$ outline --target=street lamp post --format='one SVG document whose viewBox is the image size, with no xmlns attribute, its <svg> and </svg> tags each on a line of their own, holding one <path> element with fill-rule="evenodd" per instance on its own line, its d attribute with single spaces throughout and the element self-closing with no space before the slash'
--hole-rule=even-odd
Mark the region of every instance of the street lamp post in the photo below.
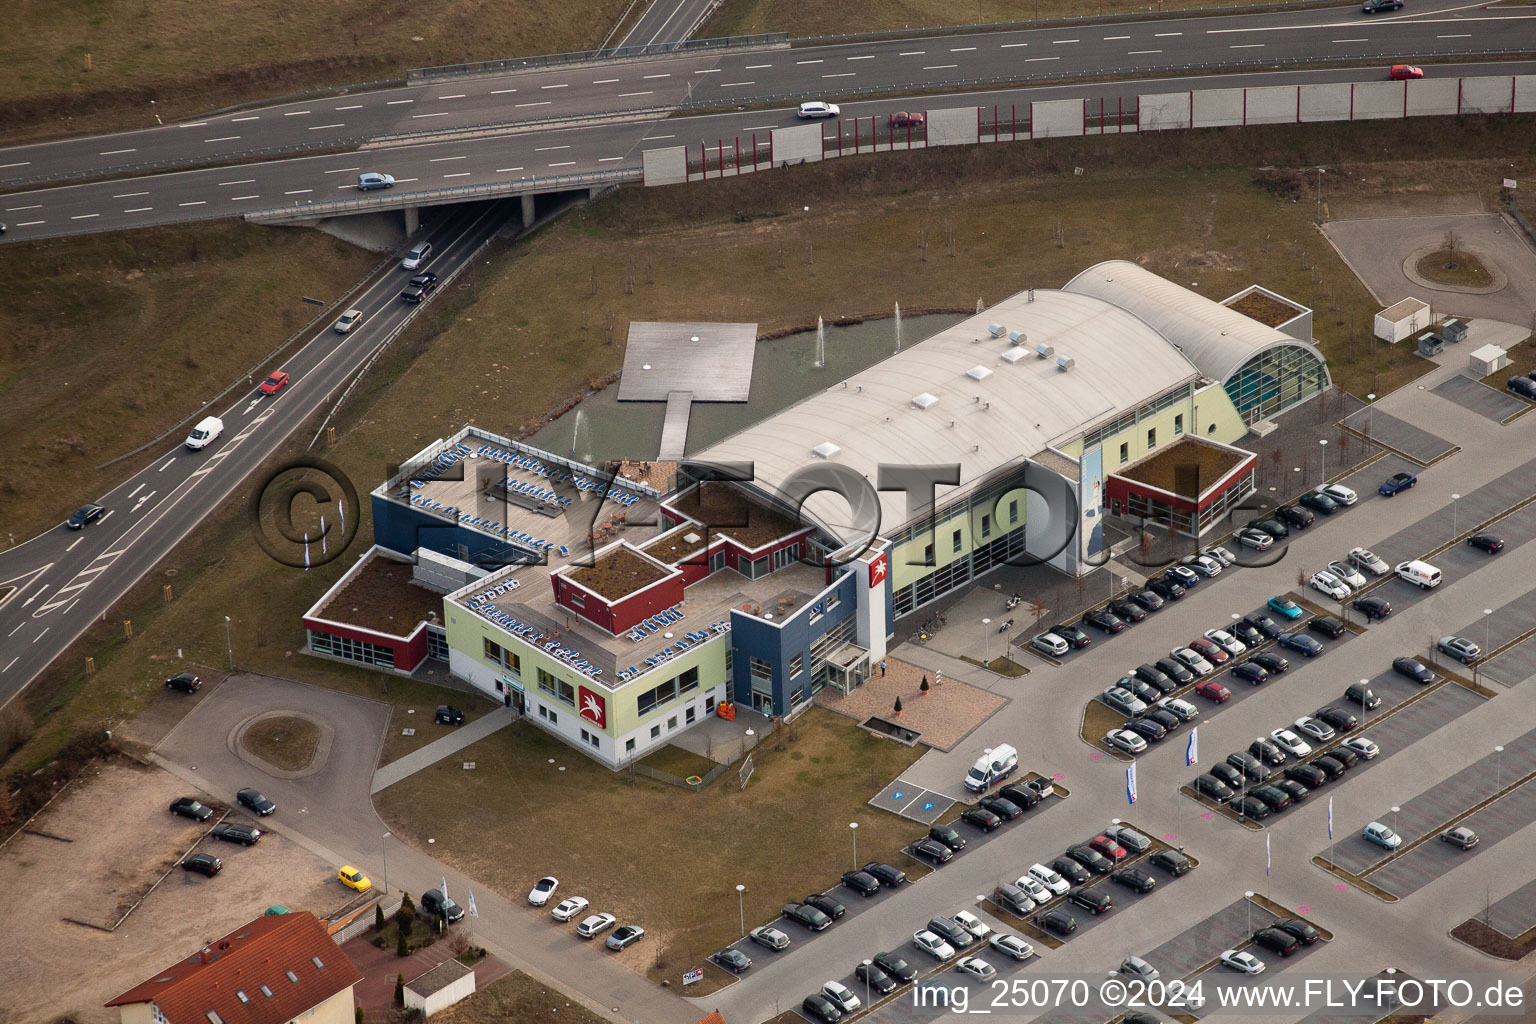
<svg viewBox="0 0 1536 1024">
<path fill-rule="evenodd" d="M 735 888 L 738 894 L 740 924 L 742 938 L 746 936 L 744 921 L 744 884 L 737 884 Z"/>
<path fill-rule="evenodd" d="M 1368 679 L 1362 678 L 1360 681 L 1362 713 L 1361 718 L 1363 724 L 1366 717 L 1367 707 L 1368 683 Z"/>
<path fill-rule="evenodd" d="M 1485 635 L 1484 656 L 1490 648 L 1491 650 L 1491 619 L 1492 609 L 1484 609 L 1485 621 Z"/>
<path fill-rule="evenodd" d="M 234 662 L 232 648 L 231 617 L 225 615 L 224 620 L 226 624 L 226 638 L 229 667 L 231 672 L 234 670 Z"/>
<path fill-rule="evenodd" d="M 873 963 L 872 959 L 865 959 L 861 962 L 864 968 L 864 978 L 866 985 L 866 997 L 865 1004 L 866 1010 L 870 1005 L 870 969 Z"/>
<path fill-rule="evenodd" d="M 857 851 L 857 835 L 856 831 L 858 827 L 858 822 L 850 822 L 849 827 L 851 831 L 852 839 L 854 865 L 853 870 L 859 870 L 859 865 Z"/>
<path fill-rule="evenodd" d="M 1460 494 L 1452 494 L 1453 504 L 1453 529 L 1452 542 L 1459 535 L 1457 527 L 1457 513 Z"/>
<path fill-rule="evenodd" d="M 1318 174 L 1317 197 L 1316 223 L 1320 225 L 1321 221 L 1322 180 L 1325 169 L 1322 167 L 1317 167 Z"/>
<path fill-rule="evenodd" d="M 1400 811 L 1400 806 L 1393 806 L 1391 809 L 1393 816 L 1393 820 L 1392 831 L 1397 835 L 1399 842 L 1399 849 L 1401 845 L 1401 836 L 1398 832 L 1398 815 Z M 1395 859 L 1396 853 L 1395 850 L 1392 855 Z"/>
<path fill-rule="evenodd" d="M 1502 787 L 1501 771 L 1502 767 L 1502 754 L 1505 748 L 1501 745 L 1495 747 L 1496 759 L 1496 787 L 1495 796 L 1501 791 Z"/>
<path fill-rule="evenodd" d="M 386 831 L 381 838 L 381 853 L 383 858 L 384 872 L 384 890 L 386 897 L 389 889 L 388 883 L 387 864 L 387 841 L 393 833 Z"/>
<path fill-rule="evenodd" d="M 1251 937 L 1252 933 L 1252 925 L 1251 918 L 1253 897 L 1256 894 L 1252 891 L 1245 891 L 1245 902 L 1247 909 L 1247 932 Z"/>
<path fill-rule="evenodd" d="M 984 628 L 983 641 L 983 667 L 985 667 L 990 663 L 988 658 L 991 618 L 983 618 L 981 622 Z"/>
<path fill-rule="evenodd" d="M 1322 477 L 1320 487 L 1326 484 L 1328 479 L 1326 472 L 1326 447 L 1329 442 L 1325 439 L 1320 439 L 1319 443 L 1321 450 Z"/>
</svg>

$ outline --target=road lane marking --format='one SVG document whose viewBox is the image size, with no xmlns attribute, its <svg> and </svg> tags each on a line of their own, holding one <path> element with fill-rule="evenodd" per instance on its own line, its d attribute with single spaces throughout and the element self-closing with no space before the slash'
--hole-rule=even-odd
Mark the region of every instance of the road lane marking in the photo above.
<svg viewBox="0 0 1536 1024">
<path fill-rule="evenodd" d="M 144 207 L 140 208 L 136 208 L 126 209 L 122 212 L 127 213 L 145 212 L 152 211 L 154 207 Z"/>
<path fill-rule="evenodd" d="M 569 145 L 561 145 L 557 146 L 535 148 L 534 152 L 543 152 L 567 149 L 572 147 Z"/>
<path fill-rule="evenodd" d="M 437 97 L 437 99 L 442 100 L 464 98 L 466 94 L 447 94 Z"/>
<path fill-rule="evenodd" d="M 313 189 L 304 189 L 302 190 L 292 190 L 283 192 L 285 195 L 306 194 L 311 193 Z"/>
<path fill-rule="evenodd" d="M 91 219 L 99 216 L 99 214 L 93 213 L 73 216 L 70 218 L 74 220 L 85 219 Z"/>
<path fill-rule="evenodd" d="M 36 643 L 42 639 L 51 628 L 51 627 L 45 627 L 44 630 L 35 637 L 32 643 Z"/>
<path fill-rule="evenodd" d="M 184 207 L 202 205 L 206 205 L 206 201 L 195 201 L 191 202 L 183 202 L 178 204 L 179 206 Z"/>
<path fill-rule="evenodd" d="M 65 551 L 71 551 L 85 538 L 81 536 L 67 546 Z"/>
<path fill-rule="evenodd" d="M 950 48 L 950 52 L 967 52 L 976 50 L 976 47 L 972 46 L 970 47 L 966 47 Z"/>
<path fill-rule="evenodd" d="M 575 160 L 566 162 L 552 163 L 548 165 L 550 167 L 571 166 L 575 164 Z"/>
<path fill-rule="evenodd" d="M 17 227 L 21 227 L 41 225 L 47 222 L 44 220 L 35 220 L 37 221 L 22 222 L 18 222 Z"/>
<path fill-rule="evenodd" d="M 228 186 L 242 184 L 254 183 L 255 179 L 245 179 L 241 180 L 220 182 L 217 184 L 220 186 Z"/>
<path fill-rule="evenodd" d="M 7 212 L 28 210 L 41 208 L 41 204 L 35 204 L 26 206 L 5 208 Z M 148 194 L 146 193 L 135 193 L 138 194 Z M 116 195 L 114 198 L 118 198 Z"/>
<path fill-rule="evenodd" d="M 1151 50 L 1129 51 L 1128 50 L 1127 55 L 1135 55 L 1158 54 L 1164 52 L 1160 49 Z"/>
<path fill-rule="evenodd" d="M 1266 44 L 1259 43 L 1257 44 L 1233 44 L 1228 47 L 1231 48 L 1236 49 L 1239 48 L 1263 48 Z"/>
<path fill-rule="evenodd" d="M 1073 38 L 1075 39 L 1070 39 L 1052 40 L 1053 45 L 1074 44 L 1080 42 L 1080 39 Z"/>
<path fill-rule="evenodd" d="M 921 70 L 935 70 L 956 68 L 959 65 L 952 64 L 947 65 L 929 66 L 924 66 Z"/>
<path fill-rule="evenodd" d="M 408 178 L 396 178 L 397 184 L 402 183 L 409 183 L 418 181 L 419 179 L 415 177 Z"/>
<path fill-rule="evenodd" d="M 385 105 L 397 105 L 415 103 L 415 99 L 402 99 L 404 100 L 387 101 Z"/>
<path fill-rule="evenodd" d="M 1369 41 L 1364 37 L 1359 38 L 1339 39 L 1332 40 L 1330 41 L 1335 44 L 1342 43 L 1359 43 Z"/>
<path fill-rule="evenodd" d="M 7 636 L 12 636 L 24 626 L 26 625 L 25 619 L 15 627 L 13 629 Z"/>
<path fill-rule="evenodd" d="M 1470 38 L 1471 34 L 1467 33 L 1465 34 L 1447 34 L 1437 35 L 1436 38 L 1443 39 Z"/>
<path fill-rule="evenodd" d="M 1000 48 L 1016 48 L 1027 47 L 1028 43 L 1012 43 L 1008 44 L 1002 44 Z"/>
<path fill-rule="evenodd" d="M 241 138 L 241 136 L 230 136 L 226 137 L 219 137 L 202 140 L 206 143 L 212 143 L 237 140 Z"/>
<path fill-rule="evenodd" d="M 103 151 L 98 154 L 103 156 L 110 155 L 115 155 L 136 152 L 136 148 L 126 148 L 128 149 L 123 149 L 108 151 Z"/>
<path fill-rule="evenodd" d="M 540 88 L 544 90 L 568 88 L 568 83 L 563 83 L 559 84 L 542 85 Z"/>
<path fill-rule="evenodd" d="M 230 201 L 237 201 L 252 200 L 260 198 L 259 195 L 247 195 L 243 196 L 234 196 L 230 198 Z M 347 188 L 351 186 L 343 186 Z"/>
<path fill-rule="evenodd" d="M 242 117 L 232 118 L 230 122 L 234 123 L 252 121 L 261 119 L 259 115 L 253 115 Z"/>
<path fill-rule="evenodd" d="M 671 77 L 671 73 L 662 73 L 658 74 L 644 75 L 643 78 L 647 80 Z"/>
<path fill-rule="evenodd" d="M 715 68 L 711 69 L 696 70 L 694 74 L 702 74 L 719 73 L 724 69 Z"/>
<path fill-rule="evenodd" d="M 897 54 L 901 56 L 920 55 L 925 55 L 926 51 L 905 51 Z"/>
<path fill-rule="evenodd" d="M 619 94 L 619 98 L 623 98 L 647 95 L 652 95 L 654 91 L 650 90 L 645 91 L 624 93 Z"/>
<path fill-rule="evenodd" d="M 591 83 L 595 85 L 600 84 L 615 84 L 619 82 L 619 79 L 607 79 L 603 80 L 596 80 Z"/>
<path fill-rule="evenodd" d="M 861 56 L 850 56 L 846 58 L 849 61 L 866 60 L 876 59 L 874 55 L 863 55 Z"/>
<path fill-rule="evenodd" d="M 848 73 L 842 73 L 826 74 L 821 77 L 825 78 L 854 77 L 857 73 L 850 72 Z"/>
<path fill-rule="evenodd" d="M 440 162 L 453 161 L 467 159 L 467 155 L 460 155 L 456 156 L 453 156 L 429 159 L 429 162 Z"/>
<path fill-rule="evenodd" d="M 769 125 L 749 126 L 742 129 L 744 131 L 770 130 L 779 126 L 770 124 Z M 674 136 L 669 135 L 667 136 L 651 136 L 650 140 L 673 138 Z"/>
<path fill-rule="evenodd" d="M 355 105 L 340 106 L 332 109 L 337 111 L 358 109 L 362 108 L 363 104 L 357 104 Z"/>
<path fill-rule="evenodd" d="M 135 496 L 147 485 L 142 482 L 134 488 L 127 497 L 131 499 Z"/>
<path fill-rule="evenodd" d="M 332 169 L 322 172 L 328 174 L 337 173 L 344 173 L 352 171 L 356 171 L 360 169 L 359 167 L 348 167 L 346 168 Z"/>
<path fill-rule="evenodd" d="M 7 671 L 19 660 L 19 656 L 16 656 L 8 663 L 3 670 L 0 670 L 0 672 Z"/>
<path fill-rule="evenodd" d="M 1053 57 L 1044 57 L 1026 58 L 1025 62 L 1030 62 L 1051 61 L 1058 60 L 1061 58 L 1052 56 Z"/>
<path fill-rule="evenodd" d="M 173 464 L 175 460 L 173 456 L 158 468 L 158 472 L 163 472 Z"/>
<path fill-rule="evenodd" d="M 111 198 L 128 198 L 148 195 L 149 191 L 140 192 L 121 194 L 114 194 Z"/>
<path fill-rule="evenodd" d="M 1155 33 L 1155 37 L 1165 37 L 1182 36 L 1182 31 L 1176 31 L 1174 32 L 1163 32 Z"/>
<path fill-rule="evenodd" d="M 444 179 L 466 176 L 470 176 L 472 172 L 457 172 L 443 175 Z"/>
<path fill-rule="evenodd" d="M 443 111 L 445 112 L 428 113 L 426 114 L 412 115 L 414 119 L 426 118 L 440 116 L 448 116 L 450 112 Z"/>
<path fill-rule="evenodd" d="M 306 130 L 319 130 L 344 127 L 344 123 L 339 123 L 335 124 L 331 124 L 316 126 L 311 126 Z"/>
<path fill-rule="evenodd" d="M 507 173 L 524 170 L 522 166 L 516 167 L 502 168 L 496 169 L 495 173 Z"/>
<path fill-rule="evenodd" d="M 741 82 L 736 82 L 722 83 L 720 87 L 723 88 L 728 88 L 755 85 L 755 81 L 745 81 Z"/>
<path fill-rule="evenodd" d="M 518 108 L 546 105 L 550 105 L 552 101 L 540 101 L 536 102 L 531 102 L 521 103 L 514 105 Z"/>
<path fill-rule="evenodd" d="M 761 65 L 753 65 L 745 66 L 745 70 L 767 69 L 772 67 L 774 65 L 768 64 Z"/>
<path fill-rule="evenodd" d="M 512 88 L 505 89 L 493 90 L 489 93 L 492 95 L 498 95 L 511 93 L 515 93 L 518 89 Z"/>
<path fill-rule="evenodd" d="M 307 115 L 311 113 L 311 110 L 305 110 L 285 112 L 283 116 L 296 116 Z"/>
<path fill-rule="evenodd" d="M 617 157 L 599 158 L 598 162 L 613 162 L 622 160 L 624 158 L 621 156 Z"/>
<path fill-rule="evenodd" d="M 21 161 L 12 163 L 0 164 L 0 168 L 7 168 L 27 166 L 32 162 L 28 161 Z"/>
</svg>

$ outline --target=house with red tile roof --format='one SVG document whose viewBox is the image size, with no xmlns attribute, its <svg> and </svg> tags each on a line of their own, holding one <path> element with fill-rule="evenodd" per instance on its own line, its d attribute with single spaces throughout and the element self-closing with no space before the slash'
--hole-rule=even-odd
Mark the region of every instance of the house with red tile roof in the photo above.
<svg viewBox="0 0 1536 1024">
<path fill-rule="evenodd" d="M 307 911 L 259 917 L 104 1004 L 119 1007 L 121 1024 L 284 1024 L 300 1020 L 305 1024 L 353 1024 L 353 987 L 363 975 L 333 940 L 322 923 Z"/>
</svg>

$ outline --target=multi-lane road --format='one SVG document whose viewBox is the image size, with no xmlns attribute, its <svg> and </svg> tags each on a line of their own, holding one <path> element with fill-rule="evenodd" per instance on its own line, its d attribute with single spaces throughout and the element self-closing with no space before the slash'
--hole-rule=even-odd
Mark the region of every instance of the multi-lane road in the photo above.
<svg viewBox="0 0 1536 1024">
<path fill-rule="evenodd" d="M 368 359 L 419 307 L 405 304 L 397 297 L 410 274 L 391 263 L 348 300 L 348 306 L 363 310 L 368 318 L 346 335 L 335 333 L 329 321 L 319 326 L 311 339 L 282 366 L 292 376 L 289 384 L 273 396 L 261 395 L 255 385 L 231 398 L 226 406 L 213 412 L 224 420 L 224 435 L 200 452 L 185 448 L 177 437 L 148 466 L 95 500 L 110 510 L 103 520 L 76 533 L 60 525 L 0 554 L 0 707 L 13 698 L 262 464 L 296 428 L 331 399 Z M 446 278 L 515 212 L 502 204 L 487 203 L 457 209 L 428 234 L 436 249 L 426 268 Z"/>
</svg>

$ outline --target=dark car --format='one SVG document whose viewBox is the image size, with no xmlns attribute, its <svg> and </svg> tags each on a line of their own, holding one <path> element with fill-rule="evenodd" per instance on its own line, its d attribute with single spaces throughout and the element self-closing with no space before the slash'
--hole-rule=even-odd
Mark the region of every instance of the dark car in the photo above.
<svg viewBox="0 0 1536 1024">
<path fill-rule="evenodd" d="M 1411 679 L 1421 684 L 1428 684 L 1434 682 L 1434 675 L 1422 662 L 1410 657 L 1397 657 L 1392 662 L 1394 671 Z"/>
<path fill-rule="evenodd" d="M 908 983 L 917 979 L 917 971 L 893 951 L 881 953 L 872 958 L 874 965 L 887 974 L 902 983 Z"/>
<path fill-rule="evenodd" d="M 745 953 L 734 948 L 726 948 L 716 952 L 710 957 L 717 965 L 736 974 L 740 974 L 752 966 L 753 962 Z"/>
<path fill-rule="evenodd" d="M 1383 598 L 1372 596 L 1357 598 L 1351 603 L 1354 609 L 1363 613 L 1368 621 L 1383 619 L 1391 614 L 1392 608 L 1390 602 Z"/>
<path fill-rule="evenodd" d="M 1240 774 L 1255 782 L 1262 782 L 1267 776 L 1267 770 L 1259 759 L 1248 753 L 1239 751 L 1228 755 L 1226 760 L 1227 764 L 1238 770 Z"/>
<path fill-rule="evenodd" d="M 1097 628 L 1106 633 L 1113 634 L 1122 631 L 1125 627 L 1125 622 L 1114 613 L 1106 608 L 1091 610 L 1083 615 L 1083 621 Z"/>
<path fill-rule="evenodd" d="M 1345 630 L 1345 626 L 1340 620 L 1334 617 L 1325 615 L 1316 617 L 1309 621 L 1308 628 L 1331 638 L 1338 638 Z"/>
<path fill-rule="evenodd" d="M 1246 615 L 1242 621 L 1255 628 L 1265 636 L 1272 639 L 1278 637 L 1283 631 L 1282 627 L 1269 615 L 1257 612 Z"/>
<path fill-rule="evenodd" d="M 1268 817 L 1273 812 L 1269 805 L 1255 797 L 1243 795 L 1235 797 L 1227 803 L 1229 808 L 1243 816 L 1257 821 Z"/>
<path fill-rule="evenodd" d="M 1286 931 L 1272 927 L 1262 929 L 1254 934 L 1253 940 L 1256 945 L 1276 953 L 1283 957 L 1290 955 L 1299 948 L 1300 942 L 1295 936 Z"/>
<path fill-rule="evenodd" d="M 834 921 L 842 917 L 846 912 L 846 907 L 835 898 L 827 894 L 812 894 L 807 896 L 803 902 L 807 905 L 815 908 Z"/>
<path fill-rule="evenodd" d="M 1323 773 L 1329 781 L 1337 780 L 1346 772 L 1347 766 L 1341 761 L 1330 755 L 1323 755 L 1313 759 L 1309 764 Z"/>
<path fill-rule="evenodd" d="M 977 804 L 981 807 L 990 811 L 1003 820 L 1011 820 L 1022 815 L 1023 811 L 1019 806 L 999 794 L 994 794 L 982 798 Z"/>
<path fill-rule="evenodd" d="M 1265 634 L 1253 625 L 1245 621 L 1239 621 L 1233 625 L 1230 631 L 1236 638 L 1251 648 L 1259 646 L 1268 639 Z"/>
<path fill-rule="evenodd" d="M 412 278 L 408 285 L 400 294 L 400 298 L 407 303 L 414 304 L 422 302 L 437 286 L 437 279 L 435 274 L 429 273 L 423 273 Z"/>
<path fill-rule="evenodd" d="M 910 851 L 912 855 L 929 862 L 935 866 L 943 865 L 953 858 L 953 850 L 944 844 L 932 839 L 924 838 L 912 844 Z"/>
<path fill-rule="evenodd" d="M 874 895 L 880 888 L 880 881 L 873 875 L 864 871 L 851 871 L 843 873 L 841 880 L 843 885 L 866 897 Z"/>
<path fill-rule="evenodd" d="M 994 901 L 1003 908 L 1019 916 L 1026 916 L 1033 911 L 1035 904 L 1034 900 L 1021 888 L 1010 883 L 1005 883 L 997 886 L 994 892 Z"/>
<path fill-rule="evenodd" d="M 165 683 L 166 688 L 187 693 L 195 693 L 202 685 L 201 679 L 192 673 L 179 673 L 167 679 Z"/>
<path fill-rule="evenodd" d="M 825 914 L 813 907 L 802 903 L 792 903 L 784 906 L 781 912 L 781 917 L 794 921 L 812 931 L 817 932 L 823 931 L 831 925 L 831 919 Z M 934 843 L 948 855 L 953 855 L 940 844 Z M 927 839 L 921 842 L 932 842 Z"/>
<path fill-rule="evenodd" d="M 98 504 L 90 503 L 82 506 L 66 520 L 67 528 L 73 530 L 83 529 L 87 525 L 101 520 L 106 515 L 106 509 Z"/>
<path fill-rule="evenodd" d="M 828 997 L 820 993 L 814 993 L 803 999 L 802 1010 L 807 1016 L 820 1021 L 824 1024 L 835 1024 L 842 1020 L 843 1013 Z"/>
<path fill-rule="evenodd" d="M 1253 656 L 1250 660 L 1272 674 L 1285 672 L 1289 665 L 1289 661 L 1277 652 L 1265 651 Z"/>
<path fill-rule="evenodd" d="M 1182 724 L 1182 720 L 1175 714 L 1163 708 L 1154 706 L 1150 708 L 1140 716 L 1143 720 L 1156 723 L 1167 732 L 1171 732 Z"/>
<path fill-rule="evenodd" d="M 990 832 L 1001 825 L 1002 819 L 991 811 L 981 807 L 972 807 L 962 813 L 961 820 L 985 832 Z"/>
<path fill-rule="evenodd" d="M 1010 801 L 1025 810 L 1032 809 L 1042 798 L 1037 790 L 1025 784 L 1014 783 L 1003 786 L 998 790 L 997 795 Z"/>
<path fill-rule="evenodd" d="M 1282 646 L 1297 651 L 1306 657 L 1313 657 L 1322 652 L 1323 648 L 1319 642 L 1306 634 L 1298 632 L 1281 635 L 1277 642 Z"/>
<path fill-rule="evenodd" d="M 1491 555 L 1503 549 L 1504 543 L 1501 539 L 1489 534 L 1475 534 L 1466 541 L 1467 545 L 1483 551 Z"/>
<path fill-rule="evenodd" d="M 1195 677 L 1192 671 L 1186 666 L 1172 657 L 1159 658 L 1155 663 L 1155 668 L 1180 685 L 1184 685 L 1193 681 Z"/>
<path fill-rule="evenodd" d="M 212 837 L 223 841 L 239 843 L 246 846 L 255 845 L 260 839 L 263 833 L 260 829 L 243 823 L 224 822 L 215 826 L 211 833 Z"/>
<path fill-rule="evenodd" d="M 1143 589 L 1132 594 L 1130 599 L 1148 612 L 1160 609 L 1165 603 L 1163 596 L 1149 589 Z"/>
<path fill-rule="evenodd" d="M 897 981 L 889 974 L 875 964 L 862 962 L 855 968 L 855 976 L 857 980 L 864 981 L 871 991 L 883 995 L 890 993 L 897 987 Z"/>
<path fill-rule="evenodd" d="M 1359 721 L 1355 716 L 1344 710 L 1330 705 L 1317 711 L 1314 716 L 1340 732 L 1348 731 L 1358 726 Z"/>
<path fill-rule="evenodd" d="M 1367 686 L 1363 686 L 1359 683 L 1349 684 L 1344 693 L 1344 699 L 1348 701 L 1353 705 L 1362 706 L 1367 710 L 1373 709 L 1381 705 L 1381 698 L 1377 695 Z"/>
<path fill-rule="evenodd" d="M 1399 10 L 1403 8 L 1405 0 L 1363 0 L 1361 8 L 1362 13 L 1369 14 Z"/>
<path fill-rule="evenodd" d="M 1508 379 L 1505 387 L 1511 392 L 1527 399 L 1536 400 L 1536 381 L 1516 376 Z"/>
<path fill-rule="evenodd" d="M 1069 902 L 1088 910 L 1090 914 L 1096 916 L 1107 912 L 1113 908 L 1113 901 L 1105 891 L 1093 886 L 1088 886 L 1073 891 L 1069 896 Z"/>
<path fill-rule="evenodd" d="M 1148 685 L 1155 687 L 1162 693 L 1170 693 L 1179 686 L 1174 679 L 1155 665 L 1143 664 L 1136 667 L 1130 674 L 1136 679 Z"/>
<path fill-rule="evenodd" d="M 947 916 L 936 916 L 927 923 L 927 929 L 937 934 L 956 949 L 961 949 L 975 942 L 975 936 L 967 929 L 957 921 Z"/>
<path fill-rule="evenodd" d="M 185 870 L 202 874 L 210 878 L 216 875 L 222 868 L 222 861 L 216 856 L 206 853 L 198 853 L 185 858 L 181 863 L 181 867 Z"/>
<path fill-rule="evenodd" d="M 1378 489 L 1379 494 L 1386 497 L 1390 497 L 1405 490 L 1412 488 L 1416 483 L 1416 477 L 1413 473 L 1401 472 L 1388 478 Z"/>
<path fill-rule="evenodd" d="M 1048 627 L 1047 631 L 1055 634 L 1065 641 L 1074 649 L 1084 648 L 1092 643 L 1092 638 L 1080 628 L 1074 625 L 1059 624 Z"/>
<path fill-rule="evenodd" d="M 1299 764 L 1285 767 L 1284 774 L 1288 780 L 1293 780 L 1306 786 L 1310 789 L 1314 789 L 1323 785 L 1329 779 L 1324 771 L 1313 764 Z"/>
<path fill-rule="evenodd" d="M 434 723 L 454 726 L 463 724 L 465 717 L 463 711 L 450 705 L 441 705 L 435 710 Z"/>
<path fill-rule="evenodd" d="M 1150 706 L 1160 699 L 1165 691 L 1131 676 L 1122 678 L 1117 684 L 1129 690 L 1137 697 Z"/>
<path fill-rule="evenodd" d="M 1146 588 L 1166 600 L 1178 600 L 1184 595 L 1185 589 L 1181 584 L 1162 578 L 1149 580 Z"/>
<path fill-rule="evenodd" d="M 1353 750 L 1346 746 L 1340 746 L 1331 750 L 1327 756 L 1341 763 L 1347 769 L 1355 767 L 1358 763 L 1360 755 Z"/>
<path fill-rule="evenodd" d="M 1136 868 L 1124 868 L 1111 873 L 1110 880 L 1115 883 L 1129 888 L 1138 893 L 1144 893 L 1152 891 L 1156 886 L 1156 879 L 1146 871 Z"/>
<path fill-rule="evenodd" d="M 1166 871 L 1175 876 L 1180 876 L 1190 871 L 1193 865 L 1185 855 L 1175 850 L 1163 849 L 1149 856 L 1149 863 Z"/>
<path fill-rule="evenodd" d="M 171 813 L 203 822 L 213 815 L 213 810 L 194 798 L 188 797 L 183 797 L 175 800 L 168 806 Z"/>
<path fill-rule="evenodd" d="M 890 865 L 878 862 L 869 862 L 864 865 L 862 870 L 876 878 L 882 886 L 894 888 L 906 882 L 906 877 L 905 873 Z"/>
<path fill-rule="evenodd" d="M 1316 942 L 1319 937 L 1318 931 L 1308 923 L 1297 919 L 1290 919 L 1276 922 L 1272 927 L 1288 933 L 1297 939 L 1302 945 L 1310 945 Z"/>
<path fill-rule="evenodd" d="M 1148 614 L 1147 610 L 1131 600 L 1125 599 L 1119 601 L 1111 602 L 1108 606 L 1109 610 L 1121 619 L 1129 623 L 1136 623 L 1144 620 Z"/>
<path fill-rule="evenodd" d="M 1225 781 L 1210 774 L 1198 776 L 1194 781 L 1193 787 L 1197 793 L 1219 801 L 1229 800 L 1234 794 L 1234 790 Z"/>
<path fill-rule="evenodd" d="M 1208 774 L 1218 779 L 1234 790 L 1242 789 L 1245 785 L 1243 774 L 1229 763 L 1220 762 L 1212 765 L 1208 770 Z"/>
<path fill-rule="evenodd" d="M 1287 792 L 1275 786 L 1267 784 L 1256 786 L 1249 790 L 1249 795 L 1262 801 L 1273 810 L 1277 811 L 1284 810 L 1292 804 L 1292 798 Z"/>
<path fill-rule="evenodd" d="M 1286 756 L 1275 743 L 1261 737 L 1256 739 L 1250 744 L 1248 752 L 1261 760 L 1265 765 L 1278 766 L 1285 764 Z"/>
<path fill-rule="evenodd" d="M 1140 736 L 1149 742 L 1157 742 L 1166 736 L 1167 732 L 1160 724 L 1145 718 L 1136 718 L 1126 722 L 1123 728 Z"/>
<path fill-rule="evenodd" d="M 1299 802 L 1306 799 L 1311 791 L 1305 785 L 1292 779 L 1281 779 L 1268 784 L 1281 790 L 1290 796 L 1293 802 Z"/>
<path fill-rule="evenodd" d="M 1277 518 L 1259 517 L 1248 522 L 1247 526 L 1267 534 L 1276 539 L 1284 538 L 1289 536 L 1290 531 L 1286 524 L 1282 522 Z"/>
<path fill-rule="evenodd" d="M 1079 844 L 1068 848 L 1066 855 L 1086 868 L 1096 875 L 1105 875 L 1114 868 L 1114 861 L 1106 857 L 1098 851 L 1085 844 Z"/>
<path fill-rule="evenodd" d="M 423 893 L 419 902 L 419 906 L 422 912 L 433 917 L 442 917 L 447 924 L 453 924 L 463 919 L 464 915 L 464 910 L 441 890 L 433 888 Z"/>
<path fill-rule="evenodd" d="M 1069 857 L 1059 857 L 1050 864 L 1051 868 L 1073 884 L 1084 884 L 1091 880 L 1091 874 L 1077 861 Z"/>
<path fill-rule="evenodd" d="M 965 840 L 953 825 L 933 825 L 929 831 L 929 838 L 937 841 L 956 851 L 963 849 L 966 844 Z"/>
<path fill-rule="evenodd" d="M 1260 685 L 1268 679 L 1268 672 L 1263 668 L 1250 660 L 1232 668 L 1230 674 L 1234 677 L 1245 681 L 1252 685 Z"/>
<path fill-rule="evenodd" d="M 276 805 L 260 792 L 254 789 L 249 788 L 238 791 L 237 797 L 240 804 L 260 816 L 266 816 L 272 814 L 276 809 Z"/>
<path fill-rule="evenodd" d="M 1309 510 L 1326 515 L 1331 515 L 1341 507 L 1337 501 L 1325 494 L 1315 491 L 1304 494 L 1298 499 L 1298 505 L 1303 506 Z"/>
<path fill-rule="evenodd" d="M 1065 911 L 1060 909 L 1054 909 L 1040 915 L 1036 920 L 1037 924 L 1050 931 L 1060 935 L 1068 935 L 1075 931 L 1077 927 L 1075 919 Z"/>
</svg>

